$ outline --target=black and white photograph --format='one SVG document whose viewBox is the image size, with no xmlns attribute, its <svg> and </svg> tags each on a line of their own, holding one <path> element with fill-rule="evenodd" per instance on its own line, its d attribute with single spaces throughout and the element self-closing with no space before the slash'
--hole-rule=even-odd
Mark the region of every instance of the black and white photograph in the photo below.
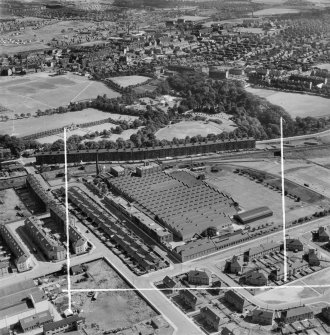
<svg viewBox="0 0 330 335">
<path fill-rule="evenodd" d="M 330 335 L 330 0 L 0 0 L 0 335 Z"/>
</svg>

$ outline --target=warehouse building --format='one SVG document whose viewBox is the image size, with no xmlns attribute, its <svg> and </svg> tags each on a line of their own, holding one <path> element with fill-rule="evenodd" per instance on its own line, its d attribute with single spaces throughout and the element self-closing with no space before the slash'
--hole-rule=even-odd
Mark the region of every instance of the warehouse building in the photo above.
<svg viewBox="0 0 330 335">
<path fill-rule="evenodd" d="M 40 313 L 48 311 L 49 306 L 47 298 L 39 288 L 35 285 L 33 280 L 25 280 L 18 283 L 7 286 L 2 286 L 0 289 L 0 329 L 18 323 L 20 319 Z"/>
<path fill-rule="evenodd" d="M 45 311 L 45 312 L 38 313 L 34 315 L 30 316 L 20 319 L 20 325 L 24 333 L 32 330 L 36 328 L 42 327 L 44 325 L 53 321 L 53 318 L 49 311 Z"/>
<path fill-rule="evenodd" d="M 192 183 L 187 184 L 181 181 L 182 175 L 177 180 L 176 175 L 170 175 L 163 173 L 154 173 L 141 178 L 130 176 L 115 178 L 107 180 L 111 189 L 124 197 L 131 202 L 135 202 L 136 207 L 168 229 L 178 238 L 185 241 L 189 240 L 195 236 L 200 236 L 210 228 L 217 230 L 220 234 L 227 230 L 231 227 L 232 223 L 230 217 L 236 213 L 233 200 L 230 196 L 210 187 L 204 183 Z M 186 171 L 185 174 L 189 175 Z"/>
<path fill-rule="evenodd" d="M 66 258 L 66 250 L 63 245 L 62 245 L 57 241 L 53 239 L 50 235 L 43 230 L 41 221 L 35 217 L 30 217 L 25 220 L 25 227 L 28 234 L 39 247 L 43 252 L 46 257 L 50 260 L 54 260 L 57 261 L 62 260 Z"/>
<path fill-rule="evenodd" d="M 57 321 L 45 324 L 43 327 L 43 334 L 46 335 L 50 335 L 72 331 L 79 330 L 83 327 L 85 320 L 83 317 L 79 317 L 78 315 L 74 315 L 58 321 Z"/>
<path fill-rule="evenodd" d="M 5 242 L 15 257 L 14 261 L 18 271 L 23 272 L 29 270 L 32 266 L 31 256 L 22 243 L 15 235 L 15 231 L 14 233 L 9 226 L 10 225 L 0 224 L 0 234 L 2 238 Z"/>
<path fill-rule="evenodd" d="M 240 213 L 235 215 L 234 218 L 238 221 L 243 224 L 247 224 L 264 218 L 269 217 L 273 215 L 273 211 L 268 208 L 269 207 L 263 206 L 265 207 L 261 207 L 246 211 Z"/>
<path fill-rule="evenodd" d="M 116 165 L 118 166 L 111 166 L 110 171 L 111 174 L 116 177 L 123 176 L 125 175 L 125 168 L 122 167 L 122 166 Z"/>
</svg>

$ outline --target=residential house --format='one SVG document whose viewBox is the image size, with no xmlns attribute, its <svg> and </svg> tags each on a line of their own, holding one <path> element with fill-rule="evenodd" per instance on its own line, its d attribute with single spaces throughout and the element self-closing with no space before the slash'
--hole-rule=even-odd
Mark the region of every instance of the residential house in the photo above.
<svg viewBox="0 0 330 335">
<path fill-rule="evenodd" d="M 202 302 L 195 293 L 188 290 L 180 290 L 180 294 L 179 295 L 182 300 L 183 300 L 184 304 L 189 306 L 191 309 L 195 310 Z"/>
<path fill-rule="evenodd" d="M 252 313 L 252 321 L 255 323 L 262 325 L 272 325 L 274 316 L 274 312 L 272 311 L 265 310 L 259 309 L 255 309 Z"/>
<path fill-rule="evenodd" d="M 298 239 L 286 239 L 286 249 L 289 251 L 303 251 L 303 243 Z"/>
<path fill-rule="evenodd" d="M 211 306 L 205 306 L 200 309 L 200 314 L 206 324 L 213 329 L 217 331 L 219 330 L 220 320 L 221 322 L 221 317 L 220 310 L 218 310 L 215 308 Z"/>
<path fill-rule="evenodd" d="M 313 312 L 309 307 L 305 306 L 302 306 L 294 308 L 288 310 L 282 311 L 281 315 L 281 319 L 282 319 L 284 323 L 292 323 L 296 321 L 300 321 L 308 319 L 312 319 L 314 317 L 314 313 Z"/>
<path fill-rule="evenodd" d="M 302 260 L 297 260 L 292 263 L 288 264 L 287 271 L 287 277 L 289 278 L 304 270 L 308 267 L 307 263 Z M 269 280 L 277 281 L 285 279 L 284 278 L 284 266 L 285 265 L 281 264 L 271 271 L 268 277 Z"/>
<path fill-rule="evenodd" d="M 322 316 L 329 325 L 330 323 L 330 306 L 326 306 L 328 307 L 324 307 L 322 310 L 321 314 Z"/>
<path fill-rule="evenodd" d="M 210 278 L 209 274 L 205 271 L 196 270 L 192 270 L 188 272 L 188 282 L 189 284 L 198 285 L 209 285 L 210 283 Z"/>
<path fill-rule="evenodd" d="M 256 270 L 252 270 L 244 275 L 245 284 L 249 285 L 258 286 L 267 286 L 268 282 L 268 278 L 267 274 L 263 271 Z"/>
<path fill-rule="evenodd" d="M 175 278 L 172 278 L 168 276 L 165 276 L 163 280 L 163 285 L 172 293 L 176 290 L 174 289 L 181 287 L 181 285 L 179 281 Z"/>
<path fill-rule="evenodd" d="M 234 255 L 231 260 L 230 265 L 230 273 L 236 273 L 234 274 L 242 273 L 243 271 L 243 260 L 239 257 L 235 255 Z"/>
<path fill-rule="evenodd" d="M 242 313 L 246 307 L 248 303 L 247 302 L 244 298 L 234 291 L 233 290 L 229 290 L 225 292 L 224 298 L 226 302 L 227 302 L 235 308 L 238 312 Z"/>
<path fill-rule="evenodd" d="M 329 242 L 329 235 L 327 231 L 326 227 L 319 227 L 318 231 L 316 233 L 315 231 L 314 237 L 316 241 L 321 242 Z"/>
<path fill-rule="evenodd" d="M 308 254 L 307 253 L 308 262 L 309 266 L 319 266 L 320 264 L 320 259 L 318 258 L 317 251 L 314 249 L 309 249 Z"/>
<path fill-rule="evenodd" d="M 244 253 L 244 261 L 250 261 L 258 257 L 260 257 L 268 254 L 272 252 L 279 252 L 280 250 L 280 246 L 279 244 L 274 242 L 269 242 L 271 243 L 261 244 L 260 246 L 251 248 L 245 252 Z"/>
</svg>

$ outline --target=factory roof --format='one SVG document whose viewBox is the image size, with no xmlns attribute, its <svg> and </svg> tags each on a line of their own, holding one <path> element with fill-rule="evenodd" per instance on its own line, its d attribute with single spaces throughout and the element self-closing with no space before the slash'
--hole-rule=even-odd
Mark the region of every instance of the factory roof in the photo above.
<svg viewBox="0 0 330 335">
<path fill-rule="evenodd" d="M 260 207 L 246 211 L 236 214 L 236 218 L 242 222 L 245 223 L 245 222 L 249 222 L 257 220 L 266 215 L 269 216 L 273 215 L 273 213 L 268 207 L 264 206 L 262 207 Z"/>
</svg>

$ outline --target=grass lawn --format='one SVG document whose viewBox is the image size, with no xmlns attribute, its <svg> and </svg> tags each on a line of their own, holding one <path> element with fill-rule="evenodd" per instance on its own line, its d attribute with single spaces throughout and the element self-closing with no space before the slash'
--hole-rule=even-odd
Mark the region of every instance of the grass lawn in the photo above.
<svg viewBox="0 0 330 335">
<path fill-rule="evenodd" d="M 282 107 L 294 118 L 297 116 L 303 117 L 312 116 L 316 117 L 321 116 L 330 115 L 329 104 L 329 99 L 321 97 L 304 94 L 293 93 L 285 92 L 281 92 L 273 90 L 264 89 L 260 89 L 248 87 L 246 90 L 251 93 L 267 99 L 271 103 Z"/>
<path fill-rule="evenodd" d="M 33 114 L 39 109 L 43 110 L 67 105 L 72 101 L 77 101 L 87 99 L 95 98 L 99 95 L 106 94 L 109 98 L 121 96 L 120 94 L 112 90 L 102 83 L 90 80 L 85 77 L 76 75 L 69 73 L 65 75 L 50 77 L 48 73 L 42 72 L 27 75 L 23 77 L 0 77 L 0 97 L 1 105 L 14 112 L 2 112 L 12 118 L 14 113 L 29 113 Z"/>
<path fill-rule="evenodd" d="M 206 123 L 202 121 L 185 121 L 170 125 L 156 132 L 156 137 L 161 140 L 163 139 L 168 140 L 172 140 L 175 136 L 179 139 L 183 139 L 187 136 L 191 136 L 190 137 L 198 135 L 205 136 L 212 133 L 215 134 L 219 134 L 225 131 L 230 131 L 234 129 L 234 127 L 224 124 L 219 125 L 212 122 Z"/>
<path fill-rule="evenodd" d="M 121 76 L 109 78 L 110 80 L 124 88 L 132 85 L 141 84 L 145 82 L 151 78 L 143 76 L 136 75 L 132 75 L 130 76 Z"/>
<path fill-rule="evenodd" d="M 39 132 L 53 129 L 70 125 L 73 123 L 77 124 L 80 123 L 85 123 L 91 121 L 95 121 L 108 118 L 111 114 L 96 110 L 92 109 L 85 109 L 85 110 L 73 112 L 69 112 L 61 115 L 57 114 L 47 116 L 37 117 L 39 118 L 33 117 L 26 119 L 19 119 L 14 121 L 2 122 L 0 124 L 0 134 L 6 134 L 18 136 L 24 136 L 32 134 Z"/>
</svg>

